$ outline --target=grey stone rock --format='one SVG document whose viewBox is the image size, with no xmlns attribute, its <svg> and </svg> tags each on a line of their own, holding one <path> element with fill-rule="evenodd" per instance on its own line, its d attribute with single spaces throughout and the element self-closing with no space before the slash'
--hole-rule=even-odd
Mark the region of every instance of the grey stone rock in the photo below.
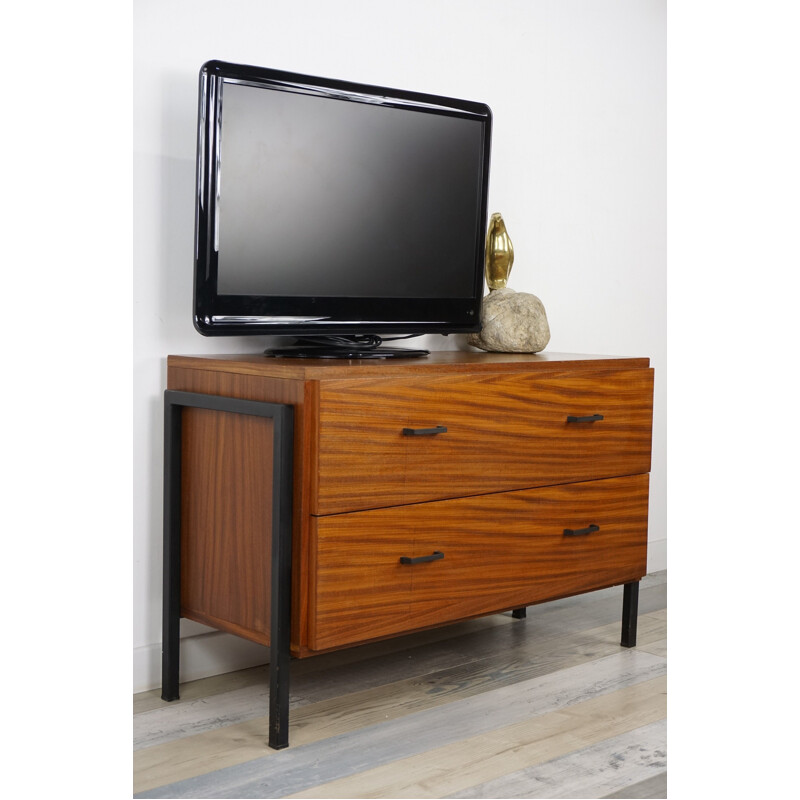
<svg viewBox="0 0 800 800">
<path fill-rule="evenodd" d="M 486 351 L 532 353 L 539 352 L 546 347 L 550 339 L 550 332 L 545 310 L 541 301 L 534 295 L 507 288 L 492 291 L 483 298 L 481 312 L 482 330 L 478 333 L 468 335 L 467 341 L 470 345 Z"/>
</svg>

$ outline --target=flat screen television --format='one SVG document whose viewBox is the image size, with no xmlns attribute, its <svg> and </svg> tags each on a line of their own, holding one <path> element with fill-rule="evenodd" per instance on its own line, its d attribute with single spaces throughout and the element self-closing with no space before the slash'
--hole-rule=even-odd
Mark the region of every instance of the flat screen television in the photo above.
<svg viewBox="0 0 800 800">
<path fill-rule="evenodd" d="M 194 298 L 194 325 L 202 335 L 264 335 L 296 337 L 298 343 L 270 351 L 273 355 L 376 357 L 427 353 L 378 346 L 389 338 L 480 330 L 492 113 L 486 104 L 212 60 L 201 67 L 199 85 Z"/>
</svg>

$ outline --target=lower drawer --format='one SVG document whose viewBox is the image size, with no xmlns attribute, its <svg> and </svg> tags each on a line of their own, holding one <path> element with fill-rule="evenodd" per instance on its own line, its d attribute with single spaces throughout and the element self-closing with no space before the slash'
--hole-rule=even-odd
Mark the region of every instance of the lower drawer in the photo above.
<svg viewBox="0 0 800 800">
<path fill-rule="evenodd" d="M 309 645 L 315 651 L 405 632 L 636 580 L 646 573 L 648 474 L 312 518 L 312 578 Z"/>
</svg>

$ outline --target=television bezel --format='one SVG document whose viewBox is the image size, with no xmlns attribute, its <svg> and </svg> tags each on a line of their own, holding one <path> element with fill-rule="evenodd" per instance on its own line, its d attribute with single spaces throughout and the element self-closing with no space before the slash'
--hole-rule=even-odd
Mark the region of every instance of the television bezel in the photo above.
<svg viewBox="0 0 800 800">
<path fill-rule="evenodd" d="M 483 294 L 485 241 L 492 119 L 491 111 L 486 104 L 435 95 L 307 75 L 268 68 L 211 60 L 200 68 L 199 91 L 195 233 L 194 326 L 204 336 L 256 335 L 295 336 L 422 334 L 466 333 L 480 330 L 480 305 Z M 217 293 L 217 255 L 214 246 L 216 201 L 216 161 L 219 151 L 220 122 L 218 85 L 224 81 L 234 81 L 257 86 L 339 99 L 477 120 L 481 123 L 482 143 L 478 220 L 475 235 L 472 294 L 469 298 L 363 297 L 294 297 L 263 295 L 222 295 Z"/>
</svg>

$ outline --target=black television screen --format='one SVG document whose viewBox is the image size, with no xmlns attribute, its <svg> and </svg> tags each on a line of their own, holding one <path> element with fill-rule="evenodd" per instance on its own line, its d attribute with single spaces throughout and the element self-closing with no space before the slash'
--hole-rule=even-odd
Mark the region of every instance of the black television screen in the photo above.
<svg viewBox="0 0 800 800">
<path fill-rule="evenodd" d="M 205 335 L 265 334 L 302 336 L 446 333 L 478 330 L 482 292 L 491 113 L 484 104 L 213 61 L 201 68 L 198 137 L 195 294 L 195 327 Z"/>
</svg>

